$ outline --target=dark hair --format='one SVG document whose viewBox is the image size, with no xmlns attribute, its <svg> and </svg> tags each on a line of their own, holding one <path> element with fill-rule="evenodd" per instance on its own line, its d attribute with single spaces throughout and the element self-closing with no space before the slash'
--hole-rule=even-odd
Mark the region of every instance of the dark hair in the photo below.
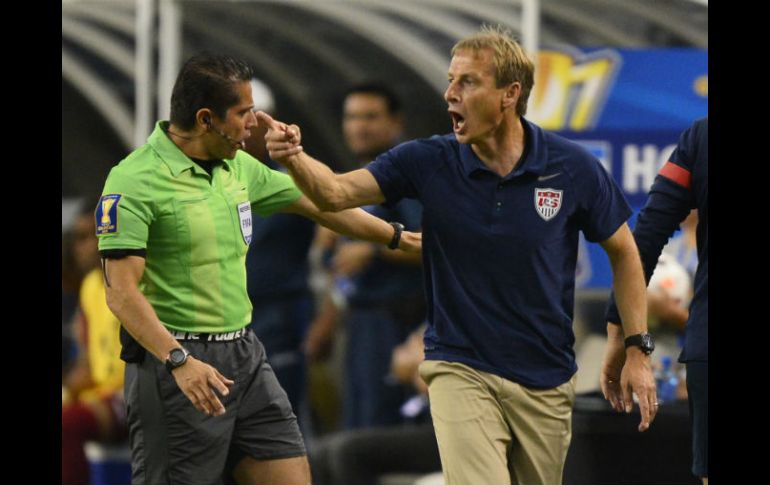
<svg viewBox="0 0 770 485">
<path fill-rule="evenodd" d="M 386 106 L 390 115 L 393 115 L 401 112 L 401 103 L 394 91 L 384 85 L 374 82 L 368 82 L 355 85 L 346 90 L 344 94 L 344 99 L 353 94 L 370 94 L 382 97 L 386 102 Z"/>
<path fill-rule="evenodd" d="M 236 84 L 245 81 L 249 81 L 253 76 L 252 68 L 244 62 L 229 56 L 205 53 L 194 56 L 185 62 L 176 80 L 171 97 L 171 108 L 170 119 L 171 123 L 183 129 L 188 130 L 194 128 L 196 112 L 204 107 L 210 109 L 219 117 L 223 119 L 226 115 L 227 109 L 238 103 L 239 96 L 235 88 Z"/>
</svg>

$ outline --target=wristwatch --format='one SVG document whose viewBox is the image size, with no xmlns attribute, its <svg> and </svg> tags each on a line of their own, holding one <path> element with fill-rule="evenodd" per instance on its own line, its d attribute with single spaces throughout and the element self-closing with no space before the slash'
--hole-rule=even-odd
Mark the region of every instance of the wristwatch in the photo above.
<svg viewBox="0 0 770 485">
<path fill-rule="evenodd" d="M 404 229 L 404 225 L 398 222 L 388 222 L 394 229 L 394 234 L 391 240 L 387 246 L 390 249 L 397 249 L 401 238 L 402 233 Z"/>
<path fill-rule="evenodd" d="M 655 348 L 654 340 L 651 334 L 647 333 L 642 333 L 633 335 L 626 338 L 624 342 L 625 344 L 625 349 L 631 346 L 635 346 L 639 347 L 644 354 L 647 355 L 651 354 Z"/>
<path fill-rule="evenodd" d="M 189 353 L 184 347 L 178 347 L 171 350 L 168 357 L 165 362 L 165 366 L 168 372 L 170 373 L 175 369 L 185 364 L 189 355 Z"/>
</svg>

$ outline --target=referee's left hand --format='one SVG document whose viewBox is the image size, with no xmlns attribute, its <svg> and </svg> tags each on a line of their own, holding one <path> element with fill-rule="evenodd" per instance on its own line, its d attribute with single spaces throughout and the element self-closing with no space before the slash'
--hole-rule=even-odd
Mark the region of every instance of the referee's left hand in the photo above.
<svg viewBox="0 0 770 485">
<path fill-rule="evenodd" d="M 208 364 L 189 356 L 185 364 L 173 370 L 172 374 L 181 390 L 198 410 L 210 416 L 219 416 L 225 414 L 225 407 L 213 391 L 214 389 L 218 391 L 220 395 L 225 396 L 229 394 L 228 386 L 234 385 L 234 381 L 225 377 L 216 369 Z"/>
</svg>

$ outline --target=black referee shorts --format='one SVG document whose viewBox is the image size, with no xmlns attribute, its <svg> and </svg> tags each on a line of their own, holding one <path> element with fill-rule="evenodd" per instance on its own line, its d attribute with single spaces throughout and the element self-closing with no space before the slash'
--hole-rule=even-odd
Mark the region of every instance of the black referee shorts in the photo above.
<svg viewBox="0 0 770 485">
<path fill-rule="evenodd" d="M 248 331 L 244 337 L 228 342 L 185 341 L 181 343 L 194 357 L 215 367 L 222 375 L 235 381 L 227 396 L 218 396 L 227 410 L 223 416 L 208 416 L 197 410 L 179 388 L 162 363 L 148 353 L 142 364 L 127 364 L 125 389 L 128 416 L 129 438 L 132 456 L 132 485 L 207 485 L 220 484 L 242 457 L 249 456 L 258 460 L 265 460 L 304 456 L 306 452 L 303 440 L 286 394 L 279 384 L 272 369 L 266 360 L 264 348 L 252 331 Z"/>
</svg>

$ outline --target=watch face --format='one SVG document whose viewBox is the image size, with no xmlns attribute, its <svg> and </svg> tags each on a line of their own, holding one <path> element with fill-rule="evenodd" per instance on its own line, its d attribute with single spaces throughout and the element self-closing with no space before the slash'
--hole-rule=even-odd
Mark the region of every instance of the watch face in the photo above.
<svg viewBox="0 0 770 485">
<path fill-rule="evenodd" d="M 169 361 L 174 365 L 178 365 L 184 362 L 186 356 L 183 350 L 179 348 L 174 348 L 176 349 L 171 350 L 169 356 Z"/>
<path fill-rule="evenodd" d="M 639 347 L 642 352 L 648 355 L 652 352 L 655 348 L 654 340 L 651 334 L 647 333 L 641 333 L 629 337 L 625 339 L 625 347 L 627 348 L 630 346 L 635 346 Z"/>
<path fill-rule="evenodd" d="M 654 350 L 655 346 L 652 336 L 649 334 L 643 334 L 642 337 L 642 349 L 646 351 L 648 353 L 652 352 Z"/>
</svg>

